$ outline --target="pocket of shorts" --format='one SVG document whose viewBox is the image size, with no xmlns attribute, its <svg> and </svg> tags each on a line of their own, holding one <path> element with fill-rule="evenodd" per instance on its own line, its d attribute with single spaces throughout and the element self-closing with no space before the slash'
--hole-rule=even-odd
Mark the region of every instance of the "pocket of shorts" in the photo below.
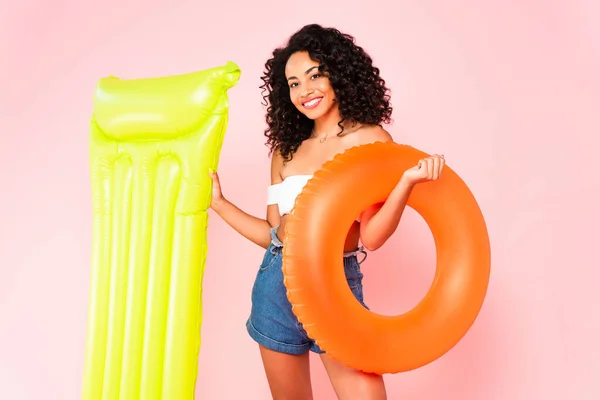
<svg viewBox="0 0 600 400">
<path fill-rule="evenodd" d="M 276 260 L 278 256 L 278 254 L 273 254 L 271 253 L 271 249 L 268 249 L 259 268 L 259 272 L 264 272 L 268 270 L 274 263 Z"/>
</svg>

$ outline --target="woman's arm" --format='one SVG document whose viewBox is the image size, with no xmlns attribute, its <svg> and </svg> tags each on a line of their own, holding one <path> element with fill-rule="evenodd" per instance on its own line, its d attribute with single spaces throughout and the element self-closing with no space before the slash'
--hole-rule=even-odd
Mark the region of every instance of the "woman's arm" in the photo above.
<svg viewBox="0 0 600 400">
<path fill-rule="evenodd" d="M 226 223 L 243 236 L 254 243 L 266 249 L 270 245 L 271 241 L 270 228 L 279 222 L 279 218 L 277 205 L 268 206 L 267 213 L 267 220 L 253 216 L 245 212 L 226 199 L 223 195 L 218 175 L 215 171 L 210 171 L 210 176 L 213 182 L 213 186 L 211 207 Z M 281 181 L 279 174 L 280 165 L 278 157 L 274 156 L 271 167 L 271 180 L 273 184 Z"/>
<path fill-rule="evenodd" d="M 418 165 L 407 170 L 392 191 L 384 203 L 370 207 L 362 214 L 361 221 L 360 234 L 363 245 L 367 250 L 373 251 L 381 247 L 397 229 L 408 199 L 414 186 L 419 183 L 438 179 L 445 163 L 443 156 L 434 155 L 419 161 Z"/>
<path fill-rule="evenodd" d="M 398 226 L 412 188 L 411 186 L 401 180 L 395 187 L 384 203 L 375 205 L 366 210 L 361 216 L 360 235 L 361 241 L 363 245 L 367 250 L 372 251 L 376 250 L 382 246 L 396 230 Z"/>
<path fill-rule="evenodd" d="M 283 167 L 283 159 L 278 151 L 275 151 L 272 157 L 271 166 L 271 185 L 283 182 L 282 181 L 281 171 Z M 279 208 L 277 204 L 268 205 L 267 210 L 267 221 L 271 227 L 275 227 L 280 225 L 281 219 L 279 211 Z"/>
<path fill-rule="evenodd" d="M 271 239 L 270 234 L 270 225 L 266 220 L 258 218 L 247 213 L 240 209 L 232 203 L 224 198 L 212 204 L 211 207 L 226 223 L 243 236 L 254 243 L 266 249 L 270 244 Z"/>
</svg>

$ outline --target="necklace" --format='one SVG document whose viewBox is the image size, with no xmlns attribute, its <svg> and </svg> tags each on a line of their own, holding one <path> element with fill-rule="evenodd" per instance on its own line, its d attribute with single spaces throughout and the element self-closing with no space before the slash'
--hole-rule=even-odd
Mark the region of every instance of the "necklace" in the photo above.
<svg viewBox="0 0 600 400">
<path fill-rule="evenodd" d="M 315 132 L 313 128 L 312 135 L 312 136 L 319 139 L 319 143 L 324 143 L 328 138 L 328 133 L 326 133 L 323 137 L 319 137 Z M 354 128 L 356 129 L 351 129 L 346 133 L 351 133 L 359 129 L 364 125 L 360 125 L 357 127 Z"/>
<path fill-rule="evenodd" d="M 313 137 L 318 138 L 319 138 L 319 143 L 323 143 L 327 140 L 328 136 L 327 132 L 323 137 L 319 137 L 315 132 L 313 129 L 312 135 Z"/>
</svg>

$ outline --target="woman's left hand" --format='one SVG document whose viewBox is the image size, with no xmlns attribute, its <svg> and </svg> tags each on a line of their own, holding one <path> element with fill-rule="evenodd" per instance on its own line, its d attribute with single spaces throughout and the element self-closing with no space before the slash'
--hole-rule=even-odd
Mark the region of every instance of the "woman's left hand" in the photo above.
<svg viewBox="0 0 600 400">
<path fill-rule="evenodd" d="M 444 155 L 435 155 L 419 160 L 417 165 L 405 171 L 401 179 L 401 181 L 408 185 L 413 186 L 419 183 L 436 180 L 440 178 L 445 162 Z"/>
</svg>

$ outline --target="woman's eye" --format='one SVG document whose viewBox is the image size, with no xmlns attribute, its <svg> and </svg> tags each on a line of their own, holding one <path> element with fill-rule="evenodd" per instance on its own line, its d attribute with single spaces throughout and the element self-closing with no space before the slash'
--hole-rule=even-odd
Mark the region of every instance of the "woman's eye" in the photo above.
<svg viewBox="0 0 600 400">
<path fill-rule="evenodd" d="M 293 87 L 297 86 L 297 83 L 295 82 L 291 84 L 290 83 L 290 88 L 295 88 Z"/>
<path fill-rule="evenodd" d="M 320 77 L 322 75 L 318 74 L 313 74 L 311 78 L 314 79 L 316 79 Z"/>
</svg>

